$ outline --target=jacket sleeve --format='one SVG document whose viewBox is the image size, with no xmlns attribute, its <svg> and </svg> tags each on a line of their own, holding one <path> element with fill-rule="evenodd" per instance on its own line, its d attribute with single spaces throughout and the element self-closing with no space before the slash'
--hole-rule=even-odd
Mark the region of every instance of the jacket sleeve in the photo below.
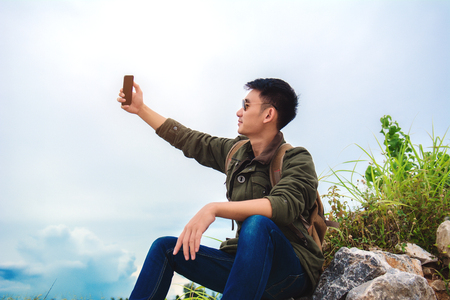
<svg viewBox="0 0 450 300">
<path fill-rule="evenodd" d="M 318 181 L 313 161 L 311 155 L 305 148 L 297 147 L 287 151 L 283 160 L 281 179 L 272 189 L 270 193 L 267 197 L 270 201 L 272 206 L 272 219 L 277 225 L 285 226 L 291 223 L 302 213 L 307 220 L 308 210 L 312 207 L 315 201 Z"/>
<path fill-rule="evenodd" d="M 173 146 L 181 150 L 187 158 L 193 158 L 202 165 L 209 167 L 224 173 L 226 155 L 233 145 L 239 138 L 235 139 L 231 139 L 215 137 L 205 133 L 189 129 L 180 123 L 174 120 L 169 118 L 156 130 L 157 134 L 168 142 Z"/>
</svg>

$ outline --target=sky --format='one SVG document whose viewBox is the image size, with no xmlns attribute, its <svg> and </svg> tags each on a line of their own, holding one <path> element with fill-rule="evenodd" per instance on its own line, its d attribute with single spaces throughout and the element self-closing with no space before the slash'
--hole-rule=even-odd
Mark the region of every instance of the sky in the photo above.
<svg viewBox="0 0 450 300">
<path fill-rule="evenodd" d="M 40 294 L 53 298 L 78 296 L 96 299 L 129 296 L 152 241 L 163 235 L 177 236 L 192 216 L 208 202 L 225 200 L 224 174 L 200 166 L 158 137 L 151 128 L 136 116 L 123 111 L 116 99 L 125 74 L 133 74 L 144 92 L 144 102 L 164 116 L 174 118 L 189 127 L 218 136 L 233 137 L 237 135 L 237 112 L 245 95 L 244 84 L 256 78 L 272 77 L 286 79 L 301 97 L 297 118 L 282 131 L 291 145 L 305 147 L 312 153 L 318 175 L 323 176 L 346 161 L 364 158 L 358 145 L 377 153 L 381 116 L 391 115 L 416 144 L 431 145 L 429 134 L 443 136 L 450 125 L 450 1 L 395 1 L 216 0 L 166 1 L 0 0 L 0 166 L 0 295 L 34 296 Z M 219 240 L 234 236 L 230 221 L 218 219 L 204 234 Z M 179 293 L 185 279 L 176 276 L 168 299 Z M 219 247 L 218 241 L 204 236 L 205 245 Z M 325 193 L 330 184 L 321 181 L 318 192 Z"/>
</svg>

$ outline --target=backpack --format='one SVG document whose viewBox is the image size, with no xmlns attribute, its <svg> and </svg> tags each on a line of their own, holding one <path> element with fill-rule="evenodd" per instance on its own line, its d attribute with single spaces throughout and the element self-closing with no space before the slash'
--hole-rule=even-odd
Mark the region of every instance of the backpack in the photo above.
<svg viewBox="0 0 450 300">
<path fill-rule="evenodd" d="M 301 220 L 308 233 L 314 240 L 319 247 L 321 251 L 326 231 L 329 226 L 337 228 L 339 227 L 339 223 L 330 220 L 326 220 L 324 214 L 324 208 L 318 190 L 315 202 L 313 206 L 309 211 L 309 216 L 307 221 L 301 214 L 297 217 Z M 272 187 L 276 185 L 281 178 L 282 166 L 283 159 L 286 151 L 293 148 L 290 144 L 284 143 L 277 150 L 270 164 L 270 180 Z M 250 140 L 241 140 L 236 142 L 227 154 L 225 165 L 225 170 L 228 170 L 228 167 L 234 155 L 243 145 Z M 295 227 L 293 223 L 287 225 L 301 240 L 305 247 L 307 247 L 308 243 L 302 231 Z"/>
</svg>

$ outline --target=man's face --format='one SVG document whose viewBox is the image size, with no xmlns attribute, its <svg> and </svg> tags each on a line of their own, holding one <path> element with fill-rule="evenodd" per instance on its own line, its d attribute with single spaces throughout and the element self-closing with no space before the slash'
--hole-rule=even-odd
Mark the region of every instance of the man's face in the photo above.
<svg viewBox="0 0 450 300">
<path fill-rule="evenodd" d="M 264 112 L 266 107 L 268 108 L 271 106 L 261 100 L 259 91 L 254 89 L 249 91 L 244 100 L 243 107 L 238 110 L 236 114 L 238 118 L 238 133 L 250 137 L 259 134 L 263 128 L 264 116 L 265 116 Z"/>
</svg>

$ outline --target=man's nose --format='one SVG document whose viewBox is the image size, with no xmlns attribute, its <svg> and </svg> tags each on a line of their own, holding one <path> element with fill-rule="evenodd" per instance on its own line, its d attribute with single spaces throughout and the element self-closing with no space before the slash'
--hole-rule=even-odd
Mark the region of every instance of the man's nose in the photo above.
<svg viewBox="0 0 450 300">
<path fill-rule="evenodd" d="M 238 110 L 236 113 L 237 117 L 241 117 L 243 113 L 243 108 L 242 107 L 239 109 Z"/>
</svg>

